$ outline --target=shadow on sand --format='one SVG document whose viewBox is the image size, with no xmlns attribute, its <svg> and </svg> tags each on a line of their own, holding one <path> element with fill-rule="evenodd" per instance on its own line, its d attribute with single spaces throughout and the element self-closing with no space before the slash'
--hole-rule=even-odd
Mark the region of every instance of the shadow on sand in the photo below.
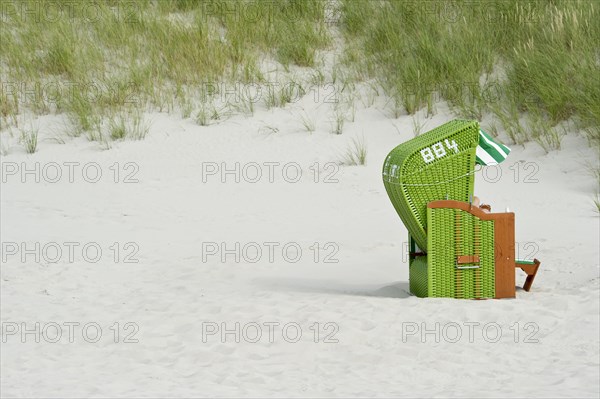
<svg viewBox="0 0 600 399">
<path fill-rule="evenodd" d="M 378 285 L 355 285 L 345 284 L 338 281 L 324 280 L 284 278 L 258 278 L 253 281 L 265 289 L 282 290 L 290 290 L 300 292 L 306 292 L 342 295 L 363 296 L 389 298 L 407 298 L 411 296 L 409 289 L 409 285 L 407 281 L 399 281 L 384 286 Z"/>
</svg>

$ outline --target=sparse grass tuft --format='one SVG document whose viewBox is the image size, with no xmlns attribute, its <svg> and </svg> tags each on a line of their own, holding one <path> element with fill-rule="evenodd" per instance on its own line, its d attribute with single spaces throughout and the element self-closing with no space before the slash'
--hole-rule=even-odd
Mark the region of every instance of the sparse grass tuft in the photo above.
<svg viewBox="0 0 600 399">
<path fill-rule="evenodd" d="M 206 100 L 208 101 L 201 102 L 198 110 L 196 111 L 195 118 L 196 123 L 201 126 L 207 126 L 214 122 L 222 119 L 227 113 L 227 105 L 217 108 L 213 102 Z"/>
<path fill-rule="evenodd" d="M 258 133 L 263 133 L 269 135 L 279 133 L 279 128 L 275 127 L 276 126 L 265 125 L 263 126 L 262 126 L 258 129 Z"/>
<path fill-rule="evenodd" d="M 342 108 L 338 102 L 334 108 L 334 117 L 332 131 L 333 134 L 342 134 L 344 125 L 346 120 L 346 117 L 344 111 L 340 108 Z"/>
<path fill-rule="evenodd" d="M 559 131 L 558 126 L 553 126 L 550 120 L 547 116 L 537 112 L 530 112 L 528 116 L 528 125 L 530 132 L 527 136 L 531 138 L 539 144 L 544 150 L 547 153 L 552 150 L 556 150 L 560 149 L 562 139 L 564 135 L 564 132 Z"/>
<path fill-rule="evenodd" d="M 90 140 L 97 141 L 103 144 L 106 149 L 110 149 L 109 139 L 114 141 L 126 139 L 137 140 L 141 140 L 145 138 L 149 131 L 150 126 L 144 119 L 143 113 L 139 110 L 134 109 L 128 112 L 124 111 L 118 112 L 109 116 L 106 124 L 106 128 L 104 131 L 102 124 L 98 124 L 97 129 L 93 129 L 91 132 Z"/>
<path fill-rule="evenodd" d="M 300 119 L 303 126 L 306 131 L 311 133 L 315 131 L 316 129 L 316 121 L 312 118 L 304 111 L 300 114 Z"/>
<path fill-rule="evenodd" d="M 362 139 L 352 139 L 351 143 L 348 147 L 342 161 L 342 164 L 352 166 L 365 165 L 366 161 L 367 153 L 367 147 L 363 137 Z"/>
<path fill-rule="evenodd" d="M 118 118 L 114 118 L 110 120 L 109 125 L 109 135 L 112 140 L 117 140 L 124 139 L 127 135 L 127 128 L 126 123 L 124 119 L 121 114 Z"/>
<path fill-rule="evenodd" d="M 427 125 L 427 121 L 420 121 L 420 119 L 416 115 L 412 117 L 413 127 L 413 133 L 415 137 L 420 135 L 423 131 L 424 127 Z"/>
<path fill-rule="evenodd" d="M 134 140 L 142 140 L 146 137 L 148 133 L 150 128 L 150 124 L 145 120 L 142 112 L 135 112 L 129 119 L 128 132 L 127 137 L 128 137 Z"/>
<path fill-rule="evenodd" d="M 195 119 L 197 124 L 201 126 L 208 126 L 209 124 L 211 112 L 207 103 L 205 102 L 204 102 L 200 104 L 200 107 L 197 112 L 196 115 Z"/>
<path fill-rule="evenodd" d="M 29 129 L 20 129 L 20 140 L 24 147 L 27 153 L 31 154 L 35 153 L 37 149 L 38 139 L 39 128 L 33 126 Z"/>
</svg>

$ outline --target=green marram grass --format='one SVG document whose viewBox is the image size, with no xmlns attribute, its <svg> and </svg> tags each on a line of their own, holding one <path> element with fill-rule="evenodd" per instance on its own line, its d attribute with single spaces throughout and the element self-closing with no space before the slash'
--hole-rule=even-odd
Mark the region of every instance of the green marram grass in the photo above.
<svg viewBox="0 0 600 399">
<path fill-rule="evenodd" d="M 479 119 L 485 111 L 492 111 L 516 144 L 532 139 L 540 140 L 537 135 L 532 136 L 528 128 L 518 126 L 518 113 L 537 112 L 552 126 L 572 117 L 588 135 L 591 144 L 600 140 L 600 26 L 600 4 L 593 0 L 524 1 L 512 0 L 492 0 L 476 2 L 468 0 L 442 0 L 433 2 L 342 0 L 342 30 L 347 42 L 346 63 L 357 71 L 358 76 L 377 78 L 390 96 L 411 115 L 423 107 L 431 107 L 432 99 L 447 99 L 461 117 Z M 560 148 L 560 141 L 555 131 L 554 136 L 542 141 L 545 148 Z"/>
<path fill-rule="evenodd" d="M 282 76 L 280 85 L 263 90 L 261 107 L 283 107 L 311 84 L 331 83 L 351 88 L 356 81 L 375 82 L 373 94 L 382 89 L 389 98 L 394 118 L 426 108 L 427 116 L 434 114 L 436 101 L 446 99 L 460 117 L 480 120 L 489 112 L 493 117 L 490 124 L 504 129 L 515 144 L 535 139 L 547 151 L 560 148 L 562 132 L 555 127 L 565 120 L 574 120 L 575 128 L 585 133 L 591 145 L 600 145 L 600 6 L 593 0 L 520 1 L 516 0 L 442 0 L 431 2 L 392 0 L 287 0 L 267 1 L 245 0 L 204 0 L 138 1 L 98 0 L 90 3 L 67 0 L 3 0 L 0 55 L 0 129 L 18 125 L 18 115 L 32 114 L 67 113 L 72 127 L 68 135 L 97 138 L 94 132 L 117 112 L 176 112 L 205 126 L 234 110 L 251 116 L 255 110 L 255 103 L 243 102 L 230 106 L 224 111 L 202 91 L 216 82 L 266 83 L 265 58 L 279 62 L 287 74 L 292 66 L 306 68 L 311 82 L 296 82 L 297 77 Z M 335 60 L 330 77 L 324 77 L 319 51 L 334 48 L 332 28 L 340 30 L 344 56 Z M 347 110 L 335 109 L 333 132 L 342 133 Z M 362 102 L 373 104 L 375 94 Z"/>
<path fill-rule="evenodd" d="M 293 65 L 314 67 L 317 51 L 326 48 L 330 42 L 324 14 L 325 0 L 282 1 L 226 0 L 213 1 L 191 0 L 122 2 L 114 0 L 100 0 L 90 3 L 67 0 L 3 0 L 0 55 L 0 78 L 3 88 L 0 98 L 0 128 L 10 125 L 24 107 L 38 114 L 67 113 L 74 128 L 70 135 L 97 138 L 93 132 L 103 120 L 118 111 L 152 108 L 171 113 L 177 106 L 186 118 L 198 113 L 191 104 L 203 86 L 216 82 L 261 82 L 264 78 L 258 61 L 265 57 L 271 57 L 285 66 Z M 288 93 L 278 93 L 277 105 L 286 104 Z M 240 104 L 245 114 L 253 112 L 253 104 Z M 115 128 L 109 136 L 118 139 L 124 134 Z M 22 87 L 37 94 L 24 96 Z M 199 117 L 202 124 L 211 118 Z"/>
</svg>

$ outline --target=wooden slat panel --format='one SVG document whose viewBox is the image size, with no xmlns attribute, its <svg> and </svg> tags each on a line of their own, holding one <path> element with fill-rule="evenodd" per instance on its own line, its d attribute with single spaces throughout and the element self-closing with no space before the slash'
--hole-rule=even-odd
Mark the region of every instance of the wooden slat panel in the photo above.
<svg viewBox="0 0 600 399">
<path fill-rule="evenodd" d="M 494 222 L 495 246 L 495 290 L 496 298 L 513 298 L 516 296 L 515 265 L 514 213 L 509 213 L 510 217 L 506 217 L 500 218 Z"/>
</svg>

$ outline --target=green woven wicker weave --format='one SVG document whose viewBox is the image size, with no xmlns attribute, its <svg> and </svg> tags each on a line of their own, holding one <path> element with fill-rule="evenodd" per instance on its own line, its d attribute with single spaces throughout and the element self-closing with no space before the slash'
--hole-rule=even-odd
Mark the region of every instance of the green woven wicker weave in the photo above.
<svg viewBox="0 0 600 399">
<path fill-rule="evenodd" d="M 494 221 L 483 221 L 469 213 L 460 209 L 427 208 L 428 225 L 427 282 L 427 296 L 436 297 L 447 297 L 468 299 L 479 298 L 495 298 L 494 237 Z M 461 255 L 476 255 L 480 260 L 471 264 L 457 264 L 457 258 Z M 417 296 L 426 289 L 423 287 L 417 287 L 413 293 Z"/>
<path fill-rule="evenodd" d="M 463 201 L 469 201 L 473 193 L 475 163 L 479 132 L 478 121 L 454 120 L 395 147 L 387 157 L 383 167 L 383 179 L 386 190 L 393 205 L 410 234 L 421 249 L 427 250 L 427 222 L 426 209 L 427 203 L 436 200 L 449 199 Z"/>
<path fill-rule="evenodd" d="M 414 258 L 410 260 L 409 269 L 409 289 L 412 294 L 418 297 L 426 297 L 430 296 L 428 280 L 428 262 L 427 255 L 423 255 Z"/>
</svg>

